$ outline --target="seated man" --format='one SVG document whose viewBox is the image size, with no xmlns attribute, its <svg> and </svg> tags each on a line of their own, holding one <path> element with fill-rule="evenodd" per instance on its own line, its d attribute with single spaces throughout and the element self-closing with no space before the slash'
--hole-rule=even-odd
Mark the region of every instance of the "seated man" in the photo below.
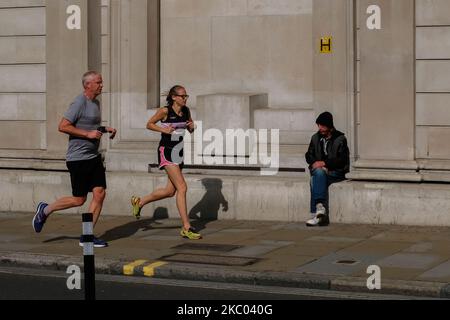
<svg viewBox="0 0 450 320">
<path fill-rule="evenodd" d="M 308 151 L 305 155 L 311 174 L 311 212 L 312 218 L 306 222 L 307 226 L 327 226 L 329 223 L 328 188 L 331 184 L 345 180 L 345 174 L 349 172 L 350 163 L 349 156 L 349 151 L 344 133 L 337 131 L 334 126 L 332 113 L 324 112 L 316 120 L 319 130 L 316 134 L 312 136 Z"/>
</svg>

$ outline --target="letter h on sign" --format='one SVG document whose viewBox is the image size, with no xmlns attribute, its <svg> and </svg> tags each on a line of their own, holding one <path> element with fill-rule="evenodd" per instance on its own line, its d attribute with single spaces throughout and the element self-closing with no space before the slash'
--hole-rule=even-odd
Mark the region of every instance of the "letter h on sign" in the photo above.
<svg viewBox="0 0 450 320">
<path fill-rule="evenodd" d="M 320 52 L 323 53 L 331 53 L 332 51 L 332 37 L 322 37 L 320 43 Z"/>
</svg>

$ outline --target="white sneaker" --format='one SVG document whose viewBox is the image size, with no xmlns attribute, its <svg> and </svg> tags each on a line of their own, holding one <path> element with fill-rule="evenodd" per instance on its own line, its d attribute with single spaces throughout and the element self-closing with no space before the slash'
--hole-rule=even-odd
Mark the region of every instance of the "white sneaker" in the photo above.
<svg viewBox="0 0 450 320">
<path fill-rule="evenodd" d="M 318 203 L 316 206 L 316 217 L 318 218 L 322 217 L 326 215 L 326 210 L 322 203 Z"/>
<path fill-rule="evenodd" d="M 306 224 L 309 227 L 313 227 L 318 226 L 320 222 L 320 217 L 319 219 L 316 215 L 315 217 L 307 221 Z"/>
<path fill-rule="evenodd" d="M 310 227 L 314 227 L 319 226 L 319 227 L 328 226 L 329 224 L 329 218 L 326 212 L 326 210 L 324 206 L 320 203 L 316 206 L 317 210 L 316 215 L 306 222 L 306 226 Z"/>
</svg>

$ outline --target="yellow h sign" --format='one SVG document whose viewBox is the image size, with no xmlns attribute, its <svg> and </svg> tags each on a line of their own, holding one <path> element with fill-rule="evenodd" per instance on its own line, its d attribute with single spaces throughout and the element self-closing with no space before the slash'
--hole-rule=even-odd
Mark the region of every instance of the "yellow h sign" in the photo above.
<svg viewBox="0 0 450 320">
<path fill-rule="evenodd" d="M 328 53 L 332 53 L 332 37 L 322 37 L 320 43 L 320 52 L 323 53 L 327 54 Z"/>
</svg>

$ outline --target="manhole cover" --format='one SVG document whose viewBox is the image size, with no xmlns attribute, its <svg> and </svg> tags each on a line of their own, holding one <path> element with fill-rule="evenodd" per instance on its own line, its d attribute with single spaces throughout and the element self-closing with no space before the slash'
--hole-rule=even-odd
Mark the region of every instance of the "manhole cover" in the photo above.
<svg viewBox="0 0 450 320">
<path fill-rule="evenodd" d="M 189 243 L 185 243 L 180 245 L 173 247 L 173 249 L 184 250 L 197 250 L 210 251 L 225 252 L 229 252 L 233 250 L 241 248 L 242 247 L 237 245 L 215 244 L 199 244 Z"/>
<path fill-rule="evenodd" d="M 191 263 L 202 264 L 207 264 L 229 266 L 245 266 L 253 264 L 259 260 L 255 258 L 238 257 L 224 256 L 211 255 L 189 254 L 174 254 L 174 255 L 163 257 L 160 259 L 164 261 L 175 262 Z"/>
<path fill-rule="evenodd" d="M 334 262 L 335 264 L 344 265 L 349 265 L 349 266 L 358 264 L 360 262 L 355 260 L 349 259 L 341 259 L 343 260 L 338 260 Z"/>
</svg>

